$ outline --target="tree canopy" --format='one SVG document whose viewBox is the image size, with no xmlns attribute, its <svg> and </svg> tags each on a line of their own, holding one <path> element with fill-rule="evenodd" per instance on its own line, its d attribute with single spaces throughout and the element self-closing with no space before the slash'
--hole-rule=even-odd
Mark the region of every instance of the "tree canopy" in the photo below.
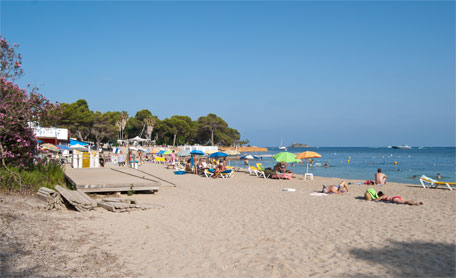
<svg viewBox="0 0 456 278">
<path fill-rule="evenodd" d="M 128 117 L 128 113 L 124 111 L 120 112 L 108 112 L 102 113 L 98 111 L 91 111 L 86 100 L 80 99 L 73 103 L 65 103 L 61 104 L 62 110 L 62 116 L 57 125 L 70 129 L 71 134 L 79 139 L 84 141 L 91 140 L 99 144 L 102 142 L 113 141 L 117 139 L 121 139 L 132 138 L 138 136 L 149 139 L 155 139 L 157 144 L 180 145 L 184 144 L 221 145 L 232 145 L 238 143 L 240 138 L 240 134 L 236 129 L 230 128 L 226 122 L 215 114 L 210 114 L 200 117 L 194 122 L 189 116 L 181 115 L 174 115 L 169 118 L 161 120 L 148 109 L 144 109 L 137 112 L 134 117 Z"/>
</svg>

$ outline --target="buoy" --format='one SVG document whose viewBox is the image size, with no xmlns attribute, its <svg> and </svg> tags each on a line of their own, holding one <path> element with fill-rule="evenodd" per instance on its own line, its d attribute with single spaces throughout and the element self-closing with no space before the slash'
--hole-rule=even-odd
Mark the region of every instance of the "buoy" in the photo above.
<svg viewBox="0 0 456 278">
<path fill-rule="evenodd" d="M 382 159 L 384 159 L 384 156 L 382 156 Z"/>
<path fill-rule="evenodd" d="M 394 165 L 397 165 L 399 163 L 396 161 L 395 160 Z"/>
<path fill-rule="evenodd" d="M 350 162 L 349 158 L 348 160 L 347 158 L 347 164 L 351 163 Z"/>
</svg>

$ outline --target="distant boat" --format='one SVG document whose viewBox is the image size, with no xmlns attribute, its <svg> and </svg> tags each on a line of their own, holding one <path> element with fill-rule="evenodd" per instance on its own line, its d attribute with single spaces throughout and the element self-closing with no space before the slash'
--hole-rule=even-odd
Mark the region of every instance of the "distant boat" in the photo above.
<svg viewBox="0 0 456 278">
<path fill-rule="evenodd" d="M 286 150 L 286 148 L 287 147 L 283 146 L 283 138 L 281 138 L 281 142 L 279 148 L 280 149 Z"/>
<path fill-rule="evenodd" d="M 400 145 L 398 146 L 390 146 L 394 149 L 411 149 L 413 148 L 407 145 Z"/>
</svg>

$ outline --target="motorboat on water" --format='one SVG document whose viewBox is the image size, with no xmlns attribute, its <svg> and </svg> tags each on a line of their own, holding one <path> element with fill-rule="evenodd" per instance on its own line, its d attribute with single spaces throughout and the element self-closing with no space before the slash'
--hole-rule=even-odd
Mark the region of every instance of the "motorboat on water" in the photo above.
<svg viewBox="0 0 456 278">
<path fill-rule="evenodd" d="M 396 146 L 390 146 L 394 149 L 412 149 L 412 147 L 407 145 L 400 145 Z"/>
</svg>

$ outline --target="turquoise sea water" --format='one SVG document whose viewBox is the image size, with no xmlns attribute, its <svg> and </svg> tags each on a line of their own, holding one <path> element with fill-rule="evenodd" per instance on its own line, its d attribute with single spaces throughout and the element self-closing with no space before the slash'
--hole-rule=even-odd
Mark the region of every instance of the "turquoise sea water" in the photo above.
<svg viewBox="0 0 456 278">
<path fill-rule="evenodd" d="M 438 172 L 442 181 L 447 181 L 456 182 L 456 147 L 430 147 L 407 149 L 375 148 L 363 147 L 321 147 L 319 148 L 288 148 L 288 152 L 297 153 L 308 151 L 314 151 L 322 155 L 322 157 L 314 159 L 314 163 L 321 163 L 321 166 L 309 167 L 309 171 L 317 176 L 330 177 L 338 177 L 346 179 L 373 180 L 378 167 L 383 169 L 382 170 L 388 177 L 388 181 L 403 183 L 419 184 L 419 178 L 422 174 L 435 179 Z M 249 162 L 254 166 L 256 162 L 260 162 L 266 167 L 273 167 L 276 163 L 272 157 L 265 157 L 261 160 Z M 306 172 L 306 164 L 302 165 L 288 166 L 288 169 L 298 174 L 302 174 Z M 255 153 L 259 155 L 273 155 L 283 150 L 276 148 L 269 148 L 268 152 Z M 231 165 L 243 167 L 243 162 L 239 161 L 231 161 Z M 328 169 L 323 166 L 326 161 L 329 165 Z M 350 156 L 350 163 L 347 162 Z M 397 165 L 393 164 L 397 160 Z M 413 176 L 417 177 L 415 180 Z"/>
</svg>

